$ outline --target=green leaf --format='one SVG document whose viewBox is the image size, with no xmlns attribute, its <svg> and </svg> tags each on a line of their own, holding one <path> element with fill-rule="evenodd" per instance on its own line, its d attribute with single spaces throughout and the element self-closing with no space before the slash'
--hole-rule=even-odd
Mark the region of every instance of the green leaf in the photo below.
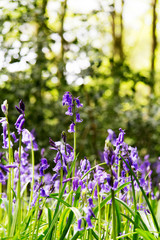
<svg viewBox="0 0 160 240">
<path fill-rule="evenodd" d="M 118 202 L 115 201 L 116 212 L 117 222 L 117 229 L 118 237 L 120 235 L 121 231 L 121 226 L 122 228 L 121 223 L 121 216 L 119 207 Z"/>
<path fill-rule="evenodd" d="M 128 168 L 129 168 L 130 172 L 136 181 L 145 199 L 149 209 L 153 218 L 154 223 L 157 230 L 159 233 L 159 227 L 155 216 L 152 208 L 147 196 L 146 195 L 144 189 L 142 188 L 138 179 L 133 171 L 130 166 L 121 155 L 122 160 L 124 161 Z"/>
<path fill-rule="evenodd" d="M 148 231 L 144 231 L 144 230 L 138 228 L 137 230 L 136 228 L 136 232 L 140 235 L 146 239 L 144 240 L 157 240 L 157 239 L 153 234 Z"/>
<path fill-rule="evenodd" d="M 82 216 L 79 210 L 75 207 L 70 207 L 70 208 L 73 212 L 75 215 L 77 220 L 82 218 Z"/>
<path fill-rule="evenodd" d="M 75 240 L 79 237 L 80 233 L 78 230 L 75 235 L 71 238 L 71 240 Z"/>
<path fill-rule="evenodd" d="M 69 229 L 71 224 L 72 224 L 73 214 L 72 210 L 69 215 L 67 223 L 60 238 L 58 239 L 60 240 L 64 240 L 65 237 Z"/>
<path fill-rule="evenodd" d="M 93 170 L 98 166 L 106 165 L 106 163 L 102 163 L 98 164 L 90 169 L 90 170 L 85 173 L 81 178 L 82 181 L 86 175 L 87 176 L 92 170 Z"/>
<path fill-rule="evenodd" d="M 91 228 L 92 234 L 93 235 L 95 239 L 99 240 L 99 238 L 95 231 L 92 229 Z"/>
</svg>

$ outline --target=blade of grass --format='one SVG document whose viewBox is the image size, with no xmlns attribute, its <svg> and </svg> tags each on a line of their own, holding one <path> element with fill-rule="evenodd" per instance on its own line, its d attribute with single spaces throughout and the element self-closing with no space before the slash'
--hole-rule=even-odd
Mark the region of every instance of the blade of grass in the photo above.
<svg viewBox="0 0 160 240">
<path fill-rule="evenodd" d="M 120 209 L 118 204 L 119 203 L 115 201 L 116 212 L 117 220 L 117 231 L 118 237 L 120 235 L 122 226 L 121 225 L 121 218 Z"/>
<path fill-rule="evenodd" d="M 129 168 L 130 172 L 136 181 L 145 199 L 149 209 L 153 218 L 154 223 L 157 230 L 159 233 L 159 228 L 158 223 L 157 221 L 154 213 L 150 203 L 146 195 L 144 190 L 141 186 L 139 181 L 135 174 L 129 165 L 121 155 L 122 160 L 124 161 L 128 168 Z M 160 237 L 160 234 L 159 235 Z"/>
<path fill-rule="evenodd" d="M 131 214 L 135 219 L 135 214 L 131 208 L 123 201 L 117 198 L 115 198 L 115 200 L 122 204 Z M 142 224 L 144 228 L 144 229 L 148 230 L 147 226 L 146 225 L 140 215 L 138 211 L 137 213 Z"/>
<path fill-rule="evenodd" d="M 92 228 L 91 232 L 92 230 L 92 236 L 93 234 L 94 238 L 98 240 L 99 239 L 98 236 Z"/>
<path fill-rule="evenodd" d="M 157 238 L 152 234 L 148 231 L 145 231 L 141 229 L 136 229 L 136 232 L 140 235 L 146 239 L 144 240 L 157 240 Z"/>
</svg>

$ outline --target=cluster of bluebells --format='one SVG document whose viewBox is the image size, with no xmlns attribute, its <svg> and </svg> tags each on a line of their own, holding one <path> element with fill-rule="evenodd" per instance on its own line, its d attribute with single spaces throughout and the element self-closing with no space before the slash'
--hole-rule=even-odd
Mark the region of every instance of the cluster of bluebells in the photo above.
<svg viewBox="0 0 160 240">
<path fill-rule="evenodd" d="M 1 106 L 2 112 L 4 113 L 4 117 L 1 118 L 0 123 L 2 124 L 3 132 L 2 137 L 3 135 L 3 148 L 7 150 L 10 146 L 13 152 L 14 161 L 10 166 L 8 163 L 8 157 L 5 157 L 5 153 L 0 153 L 0 182 L 5 185 L 8 178 L 8 174 L 11 168 L 15 169 L 14 170 L 14 182 L 13 188 L 16 193 L 17 188 L 17 184 L 19 177 L 19 171 L 18 167 L 20 162 L 20 176 L 21 188 L 26 185 L 32 182 L 32 178 L 34 177 L 35 184 L 34 189 L 39 189 L 41 197 L 48 196 L 45 192 L 48 192 L 52 185 L 51 178 L 51 173 L 44 174 L 44 172 L 49 166 L 45 157 L 44 159 L 44 150 L 42 150 L 42 154 L 41 163 L 35 166 L 35 172 L 33 177 L 32 172 L 32 167 L 30 158 L 30 154 L 31 150 L 36 151 L 38 150 L 38 146 L 35 137 L 35 131 L 33 130 L 30 132 L 28 129 L 24 128 L 25 118 L 25 105 L 21 99 L 19 103 L 19 106 L 15 106 L 20 115 L 18 117 L 15 123 L 15 127 L 18 135 L 17 137 L 15 132 L 11 132 L 9 137 L 8 109 L 8 104 L 6 99 Z M 34 191 L 36 193 L 33 199 L 32 207 L 36 201 L 38 190 Z M 21 135 L 21 149 L 19 149 L 18 144 L 20 138 L 19 135 Z M 44 187 L 44 184 L 39 180 L 43 178 L 46 183 Z M 21 152 L 20 160 L 19 157 L 19 152 Z M 9 141 L 10 138 L 10 143 Z"/>
<path fill-rule="evenodd" d="M 70 123 L 70 127 L 68 131 L 68 132 L 73 133 L 71 132 L 75 132 L 75 124 L 78 123 L 82 122 L 83 121 L 80 117 L 80 115 L 78 111 L 79 108 L 83 107 L 83 104 L 80 102 L 79 97 L 76 98 L 72 96 L 73 95 L 69 92 L 65 92 L 64 96 L 63 94 L 63 98 L 62 103 L 64 107 L 64 105 L 68 106 L 68 110 L 65 113 L 65 114 L 70 116 L 74 116 L 74 121 L 72 121 L 71 125 Z"/>
<path fill-rule="evenodd" d="M 10 169 L 14 167 L 14 191 L 16 191 L 17 182 L 19 177 L 19 171 L 18 167 L 20 162 L 20 173 L 21 187 L 31 182 L 33 177 L 35 182 L 33 199 L 32 200 L 31 207 L 35 206 L 37 199 L 39 199 L 40 212 L 39 217 L 42 212 L 42 199 L 43 198 L 49 198 L 50 192 L 59 192 L 60 184 L 60 175 L 63 174 L 63 184 L 69 181 L 73 191 L 74 192 L 72 201 L 73 203 L 76 192 L 80 187 L 80 200 L 82 204 L 81 210 L 83 217 L 79 218 L 77 223 L 78 227 L 77 230 L 79 231 L 83 230 L 82 224 L 82 220 L 85 220 L 87 224 L 87 229 L 93 228 L 93 222 L 96 217 L 94 211 L 94 207 L 97 205 L 98 193 L 102 199 L 105 199 L 111 191 L 116 191 L 118 187 L 125 183 L 130 183 L 118 193 L 118 197 L 130 205 L 132 205 L 132 196 L 128 192 L 132 191 L 130 170 L 123 160 L 124 159 L 134 172 L 139 179 L 141 187 L 145 190 L 146 194 L 154 198 L 152 190 L 151 165 L 149 161 L 149 157 L 148 154 L 142 162 L 139 157 L 137 149 L 130 146 L 124 142 L 125 131 L 120 128 L 118 138 L 112 129 L 108 129 L 108 135 L 106 139 L 103 153 L 101 155 L 102 162 L 105 163 L 105 167 L 96 165 L 94 169 L 91 169 L 91 162 L 85 157 L 80 161 L 79 165 L 75 172 L 75 175 L 68 179 L 67 178 L 68 171 L 70 168 L 74 159 L 74 150 L 72 146 L 67 143 L 66 134 L 62 131 L 62 141 L 56 142 L 49 138 L 50 149 L 55 151 L 55 156 L 53 159 L 54 166 L 52 175 L 46 172 L 50 165 L 45 157 L 45 150 L 41 149 L 41 156 L 40 163 L 35 168 L 34 177 L 32 174 L 32 166 L 30 162 L 30 152 L 38 150 L 34 131 L 30 131 L 24 127 L 25 121 L 25 106 L 22 100 L 21 100 L 16 108 L 20 114 L 17 119 L 15 125 L 18 136 L 12 131 L 9 136 L 8 109 L 7 100 L 1 105 L 4 116 L 0 121 L 3 129 L 3 148 L 8 150 L 9 146 L 13 149 L 14 163 L 11 165 L 8 164 L 8 159 L 4 155 L 4 153 L 0 153 L 0 182 L 5 185 Z M 68 132 L 75 132 L 75 126 L 76 122 L 83 122 L 78 111 L 84 105 L 80 102 L 79 97 L 75 98 L 70 92 L 65 92 L 62 103 L 69 107 L 65 114 L 73 117 L 74 119 L 70 126 Z M 21 150 L 18 148 L 16 144 L 19 140 L 20 138 L 22 142 Z M 133 179 L 134 186 L 137 192 L 140 190 L 134 178 Z M 146 210 L 142 204 L 143 203 L 138 203 L 136 208 Z M 160 173 L 160 160 L 157 166 L 157 173 Z M 65 193 L 69 193 L 69 189 L 66 188 Z M 108 201 L 107 204 L 112 204 L 112 201 Z M 19 160 L 19 151 L 21 155 Z"/>
<path fill-rule="evenodd" d="M 52 178 L 52 182 L 55 183 L 55 189 L 58 189 L 59 187 L 59 182 L 58 178 L 60 175 L 60 171 L 62 167 L 63 171 L 63 182 L 65 182 L 65 177 L 66 179 L 67 174 L 72 162 L 73 162 L 74 158 L 74 154 L 73 147 L 70 146 L 66 141 L 66 136 L 64 132 L 63 131 L 62 136 L 63 142 L 54 142 L 50 137 L 49 142 L 51 147 L 49 148 L 52 150 L 56 151 L 56 155 L 54 159 L 54 161 L 55 165 L 53 169 L 52 169 L 54 173 Z"/>
</svg>

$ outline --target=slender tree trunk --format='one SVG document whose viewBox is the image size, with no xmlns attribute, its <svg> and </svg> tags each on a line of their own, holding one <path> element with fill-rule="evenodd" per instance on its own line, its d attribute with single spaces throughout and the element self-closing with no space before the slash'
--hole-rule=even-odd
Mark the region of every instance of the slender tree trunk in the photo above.
<svg viewBox="0 0 160 240">
<path fill-rule="evenodd" d="M 112 50 L 112 54 L 113 62 L 115 57 L 116 51 L 116 38 L 115 23 L 115 13 L 116 15 L 115 8 L 115 0 L 113 0 L 112 8 L 111 12 L 111 16 L 112 20 L 111 19 L 112 23 L 111 21 L 112 31 L 112 47 L 113 45 Z"/>
<path fill-rule="evenodd" d="M 67 0 L 64 0 L 61 5 L 62 9 L 61 16 L 60 15 L 61 26 L 60 30 L 61 44 L 61 50 L 59 64 L 58 63 L 59 67 L 59 71 L 58 76 L 60 80 L 60 82 L 64 85 L 68 84 L 66 82 L 66 81 L 64 73 L 65 69 L 65 61 L 64 57 L 65 51 L 65 47 L 64 30 L 64 24 L 65 18 L 67 7 Z"/>
<path fill-rule="evenodd" d="M 158 0 L 157 2 L 157 0 L 153 0 L 152 3 L 152 46 L 151 63 L 151 91 L 154 92 L 155 76 L 155 64 L 156 56 L 157 40 L 157 33 L 156 29 L 157 21 L 157 16 L 156 9 Z"/>
<path fill-rule="evenodd" d="M 120 43 L 119 48 L 120 60 L 123 61 L 124 59 L 123 44 L 123 36 L 124 38 L 123 34 L 124 30 L 123 32 L 124 29 L 123 24 L 123 14 L 124 0 L 121 0 L 121 6 L 120 21 Z"/>
</svg>

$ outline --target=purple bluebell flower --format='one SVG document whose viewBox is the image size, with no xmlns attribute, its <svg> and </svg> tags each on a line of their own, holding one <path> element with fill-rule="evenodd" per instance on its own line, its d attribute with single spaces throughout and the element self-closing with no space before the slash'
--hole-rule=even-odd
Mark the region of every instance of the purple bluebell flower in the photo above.
<svg viewBox="0 0 160 240">
<path fill-rule="evenodd" d="M 89 208 L 90 207 L 92 208 L 96 206 L 93 204 L 93 199 L 91 198 L 88 199 L 89 204 Z"/>
<path fill-rule="evenodd" d="M 79 179 L 78 178 L 74 178 L 73 181 L 73 191 L 76 191 L 78 188 Z"/>
<path fill-rule="evenodd" d="M 40 176 L 44 176 L 45 174 L 44 175 L 44 170 L 46 170 L 49 166 L 48 162 L 47 164 L 47 159 L 46 158 L 42 158 L 41 160 L 40 169 L 39 167 Z"/>
<path fill-rule="evenodd" d="M 119 129 L 120 133 L 119 134 L 118 139 L 117 137 L 116 144 L 118 145 L 122 144 L 124 140 L 124 137 L 125 131 L 120 128 Z"/>
<path fill-rule="evenodd" d="M 73 147 L 68 144 L 66 144 L 66 152 L 70 155 L 73 151 Z"/>
<path fill-rule="evenodd" d="M 15 124 L 16 129 L 17 129 L 19 135 L 21 133 L 23 129 L 22 128 L 24 124 L 25 120 L 24 118 L 24 114 L 21 114 L 18 118 Z"/>
<path fill-rule="evenodd" d="M 62 102 L 63 106 L 65 105 L 72 106 L 72 94 L 71 96 L 70 92 L 65 92 L 64 96 L 63 94 L 63 98 Z"/>
<path fill-rule="evenodd" d="M 70 127 L 68 131 L 68 132 L 73 133 L 71 132 L 75 132 L 74 126 L 75 128 L 75 123 L 73 121 L 70 125 Z"/>
<path fill-rule="evenodd" d="M 41 188 L 40 191 L 40 195 L 43 197 L 48 197 L 48 196 L 43 188 Z"/>
<path fill-rule="evenodd" d="M 15 106 L 18 111 L 20 114 L 24 114 L 25 109 L 25 105 L 22 100 L 20 100 L 19 105 L 19 107 Z"/>
<path fill-rule="evenodd" d="M 76 116 L 76 122 L 80 122 L 79 123 L 83 121 L 84 120 L 80 119 L 80 115 L 77 111 Z"/>
<path fill-rule="evenodd" d="M 54 141 L 49 137 L 49 143 L 51 146 L 51 148 L 49 149 L 56 150 L 57 152 L 58 148 L 58 147 Z"/>
<path fill-rule="evenodd" d="M 82 105 L 84 104 L 80 103 L 79 97 L 73 99 L 76 101 L 76 107 L 79 108 L 84 106 Z"/>
<path fill-rule="evenodd" d="M 92 229 L 94 227 L 91 222 L 91 220 L 89 214 L 86 218 L 87 225 L 88 223 L 87 229 Z"/>
<path fill-rule="evenodd" d="M 6 99 L 1 106 L 2 111 L 6 117 L 8 114 L 8 104 Z"/>
<path fill-rule="evenodd" d="M 31 131 L 30 133 L 27 129 L 23 129 L 22 132 L 22 141 L 26 146 L 26 151 L 32 149 L 32 144 L 33 146 L 33 150 L 36 151 L 38 150 L 38 146 L 35 139 L 34 133 Z"/>
<path fill-rule="evenodd" d="M 58 176 L 59 176 L 58 173 L 55 173 L 52 178 L 51 180 L 53 183 Z"/>
<path fill-rule="evenodd" d="M 77 222 L 78 226 L 77 231 L 81 231 L 85 229 L 81 227 L 82 222 L 82 218 L 80 218 L 80 220 L 79 218 Z"/>
<path fill-rule="evenodd" d="M 73 116 L 72 107 L 73 106 L 69 106 L 67 112 L 65 112 L 66 115 Z"/>
<path fill-rule="evenodd" d="M 15 143 L 19 141 L 19 139 L 17 139 L 15 133 L 13 132 L 12 131 L 11 135 L 14 140 Z"/>
<path fill-rule="evenodd" d="M 61 162 L 59 159 L 56 165 L 53 169 L 54 172 L 58 173 L 61 168 L 62 167 Z"/>
<path fill-rule="evenodd" d="M 116 135 L 114 131 L 110 129 L 106 130 L 108 131 L 108 137 L 105 139 L 107 140 L 113 144 L 114 146 L 116 142 Z"/>
</svg>

